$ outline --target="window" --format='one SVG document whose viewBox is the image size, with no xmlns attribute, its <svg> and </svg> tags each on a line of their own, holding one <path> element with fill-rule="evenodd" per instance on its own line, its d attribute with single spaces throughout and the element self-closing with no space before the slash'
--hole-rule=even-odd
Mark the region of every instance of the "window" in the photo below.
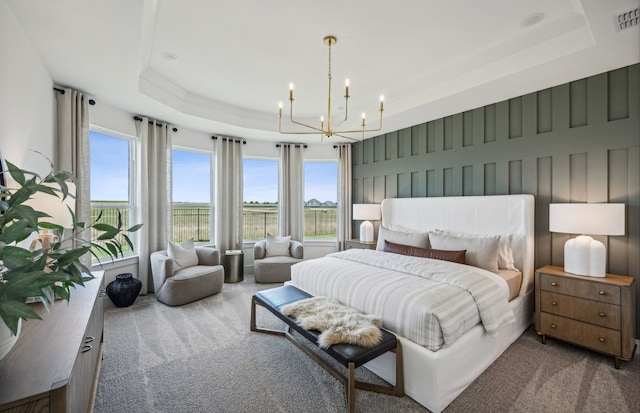
<svg viewBox="0 0 640 413">
<path fill-rule="evenodd" d="M 209 242 L 212 238 L 211 213 L 212 163 L 211 154 L 184 150 L 174 149 L 172 153 L 172 188 L 173 210 L 173 233 L 172 237 L 174 242 L 180 242 L 193 237 L 195 242 Z"/>
<path fill-rule="evenodd" d="M 253 159 L 246 158 L 243 162 L 243 219 L 244 223 L 243 230 L 243 239 L 248 240 L 254 240 L 265 239 L 267 232 L 276 235 L 278 228 L 278 176 L 279 162 L 275 160 Z"/>
<path fill-rule="evenodd" d="M 90 193 L 92 222 L 102 213 L 100 222 L 116 226 L 119 211 L 123 221 L 122 226 L 128 229 L 131 225 L 130 219 L 133 213 L 132 184 L 134 178 L 133 169 L 134 137 L 123 135 L 110 131 L 102 130 L 98 128 L 92 128 L 89 133 L 90 145 Z M 123 255 L 132 255 L 127 243 L 123 241 Z M 94 251 L 98 257 L 105 256 L 98 251 Z M 93 233 L 91 238 L 95 242 L 96 237 Z"/>
<path fill-rule="evenodd" d="M 305 239 L 336 239 L 337 231 L 336 217 L 337 203 L 338 164 L 334 161 L 314 162 L 308 161 L 304 163 L 304 181 L 305 205 L 304 212 L 305 220 L 304 224 L 305 232 Z"/>
</svg>

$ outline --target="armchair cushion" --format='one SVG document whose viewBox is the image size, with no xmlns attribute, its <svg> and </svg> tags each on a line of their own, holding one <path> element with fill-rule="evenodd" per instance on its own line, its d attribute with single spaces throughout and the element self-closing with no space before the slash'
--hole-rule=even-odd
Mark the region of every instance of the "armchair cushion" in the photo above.
<svg viewBox="0 0 640 413">
<path fill-rule="evenodd" d="M 266 257 L 275 256 L 289 256 L 289 247 L 291 236 L 281 237 L 276 237 L 268 233 L 266 243 Z"/>
<path fill-rule="evenodd" d="M 179 243 L 175 243 L 171 241 L 168 242 L 167 255 L 174 260 L 174 270 L 177 271 L 181 269 L 193 266 L 198 265 L 198 256 L 197 256 L 193 238 Z"/>
</svg>

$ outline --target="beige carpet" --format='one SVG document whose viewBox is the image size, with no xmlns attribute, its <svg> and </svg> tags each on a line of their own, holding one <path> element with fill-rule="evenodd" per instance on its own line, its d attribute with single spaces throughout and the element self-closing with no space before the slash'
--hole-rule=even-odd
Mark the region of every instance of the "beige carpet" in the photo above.
<svg viewBox="0 0 640 413">
<path fill-rule="evenodd" d="M 98 413 L 129 412 L 344 412 L 345 408 L 344 387 L 285 338 L 249 332 L 250 297 L 255 291 L 278 285 L 258 285 L 248 276 L 243 283 L 225 284 L 220 294 L 180 307 L 169 307 L 155 301 L 153 296 L 139 297 L 133 306 L 126 308 L 109 308 L 105 315 L 104 353 L 94 411 Z M 640 412 L 640 357 L 629 363 L 622 362 L 619 370 L 614 370 L 612 359 L 550 339 L 543 346 L 530 328 L 484 373 L 447 408 L 446 412 Z M 428 411 L 408 397 L 401 398 L 357 390 L 356 412 L 424 412 Z M 279 321 L 258 307 L 258 324 L 279 327 Z M 378 380 L 367 369 L 357 369 L 361 379 Z"/>
</svg>

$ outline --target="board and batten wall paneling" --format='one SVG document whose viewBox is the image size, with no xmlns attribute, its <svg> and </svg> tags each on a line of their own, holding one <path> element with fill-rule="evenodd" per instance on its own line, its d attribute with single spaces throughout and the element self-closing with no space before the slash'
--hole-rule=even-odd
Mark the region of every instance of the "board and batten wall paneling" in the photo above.
<svg viewBox="0 0 640 413">
<path fill-rule="evenodd" d="M 608 248 L 608 272 L 633 276 L 636 280 L 637 303 L 640 303 L 640 65 L 636 64 L 507 100 L 385 134 L 354 144 L 353 169 L 353 203 L 380 202 L 387 197 L 403 197 L 510 194 L 528 193 L 536 196 L 536 241 L 535 262 L 536 268 L 548 264 L 563 265 L 563 246 L 569 235 L 548 232 L 548 205 L 555 202 L 617 202 L 626 204 L 627 224 L 625 236 L 597 236 Z M 640 336 L 640 305 L 636 332 Z M 358 235 L 358 223 L 354 223 L 354 235 Z"/>
</svg>

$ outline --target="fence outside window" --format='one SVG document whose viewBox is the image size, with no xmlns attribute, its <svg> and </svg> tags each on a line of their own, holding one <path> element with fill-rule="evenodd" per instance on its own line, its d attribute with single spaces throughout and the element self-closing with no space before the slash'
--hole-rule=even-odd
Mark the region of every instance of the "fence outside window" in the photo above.
<svg viewBox="0 0 640 413">
<path fill-rule="evenodd" d="M 177 242 L 192 238 L 197 242 L 210 242 L 210 207 L 206 204 L 184 204 L 174 205 L 173 212 L 173 239 Z M 247 240 L 265 239 L 267 233 L 277 234 L 277 206 L 265 206 L 249 204 L 243 208 L 243 237 Z M 326 239 L 336 238 L 336 207 L 304 207 L 304 218 L 305 238 Z M 104 207 L 104 202 L 99 207 L 92 204 L 92 220 L 96 219 L 99 213 L 103 212 L 100 222 L 112 225 L 117 225 L 117 210 L 121 212 L 124 227 L 130 227 L 131 225 L 128 208 L 116 208 Z M 95 239 L 95 234 L 92 234 L 92 239 Z M 128 251 L 128 247 L 124 250 Z"/>
</svg>

